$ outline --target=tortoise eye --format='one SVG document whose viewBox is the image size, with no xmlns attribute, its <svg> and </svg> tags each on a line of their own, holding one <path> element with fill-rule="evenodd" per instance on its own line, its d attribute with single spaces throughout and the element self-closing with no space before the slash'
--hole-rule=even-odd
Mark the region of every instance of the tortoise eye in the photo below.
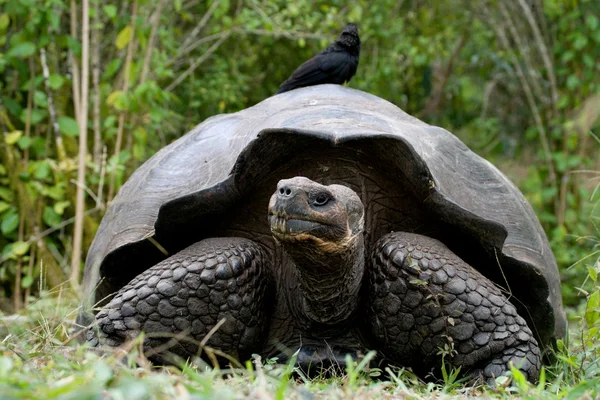
<svg viewBox="0 0 600 400">
<path fill-rule="evenodd" d="M 329 202 L 330 198 L 327 194 L 321 193 L 316 196 L 313 201 L 313 205 L 318 206 L 323 206 Z"/>
</svg>

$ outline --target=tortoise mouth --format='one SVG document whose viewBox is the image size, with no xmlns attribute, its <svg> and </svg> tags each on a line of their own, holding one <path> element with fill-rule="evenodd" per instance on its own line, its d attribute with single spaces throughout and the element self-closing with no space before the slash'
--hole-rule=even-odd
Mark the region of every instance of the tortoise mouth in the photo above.
<svg viewBox="0 0 600 400">
<path fill-rule="evenodd" d="M 290 236 L 297 236 L 301 234 L 310 234 L 316 230 L 327 226 L 329 225 L 324 223 L 315 221 L 304 216 L 288 215 L 281 212 L 269 212 L 269 221 L 272 234 L 278 238 L 284 238 Z"/>
</svg>

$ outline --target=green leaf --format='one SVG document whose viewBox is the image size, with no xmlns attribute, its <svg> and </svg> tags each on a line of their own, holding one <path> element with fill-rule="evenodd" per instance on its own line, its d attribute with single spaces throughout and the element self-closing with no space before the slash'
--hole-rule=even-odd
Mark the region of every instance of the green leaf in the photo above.
<svg viewBox="0 0 600 400">
<path fill-rule="evenodd" d="M 182 6 L 182 0 L 175 0 L 174 5 L 174 6 L 176 12 L 181 12 Z"/>
<path fill-rule="evenodd" d="M 31 145 L 32 141 L 31 137 L 24 136 L 20 138 L 17 143 L 20 149 L 23 150 L 28 149 Z"/>
<path fill-rule="evenodd" d="M 43 119 L 47 117 L 48 113 L 46 110 L 36 108 L 31 110 L 31 124 L 35 125 L 36 124 L 40 123 Z M 21 115 L 20 113 L 19 119 L 24 123 L 26 122 L 27 118 L 27 112 L 26 110 L 22 110 Z"/>
<path fill-rule="evenodd" d="M 31 286 L 33 283 L 33 277 L 28 275 L 28 276 L 23 277 L 22 282 L 21 280 L 21 285 L 23 288 L 27 288 Z"/>
<path fill-rule="evenodd" d="M 35 165 L 33 174 L 35 178 L 39 180 L 43 180 L 49 177 L 51 172 L 51 169 L 49 163 L 44 161 L 41 161 Z"/>
<path fill-rule="evenodd" d="M 30 244 L 22 241 L 13 242 L 12 253 L 17 256 L 22 256 L 26 254 L 29 250 L 30 246 Z"/>
<path fill-rule="evenodd" d="M 12 115 L 16 116 L 20 116 L 20 115 L 22 111 L 22 107 L 16 102 L 11 98 L 7 97 L 2 97 L 2 101 L 4 105 Z"/>
<path fill-rule="evenodd" d="M 53 186 L 47 187 L 44 190 L 44 195 L 49 197 L 57 201 L 59 201 L 63 199 L 65 195 L 64 190 L 64 186 L 59 183 Z"/>
<path fill-rule="evenodd" d="M 12 58 L 10 57 L 25 58 L 34 55 L 36 49 L 34 44 L 30 42 L 25 42 L 17 45 L 9 49 L 6 55 L 7 57 Z"/>
<path fill-rule="evenodd" d="M 60 75 L 53 74 L 52 76 L 51 74 L 48 80 L 50 86 L 53 90 L 57 90 L 62 86 L 64 82 L 64 78 Z"/>
<path fill-rule="evenodd" d="M 57 225 L 61 222 L 61 218 L 58 214 L 54 212 L 53 208 L 49 207 L 50 206 L 45 206 L 44 208 L 43 215 L 42 217 L 45 224 L 51 227 Z"/>
<path fill-rule="evenodd" d="M 5 142 L 9 145 L 13 145 L 18 142 L 18 141 L 21 137 L 23 133 L 22 131 L 14 131 L 5 135 Z"/>
<path fill-rule="evenodd" d="M 10 22 L 10 18 L 9 18 L 8 14 L 4 13 L 5 14 L 0 14 L 0 31 L 5 31 L 8 26 Z"/>
<path fill-rule="evenodd" d="M 114 60 L 110 61 L 106 67 L 102 77 L 103 77 L 104 81 L 112 77 L 119 69 L 122 63 L 122 59 L 112 59 Z"/>
<path fill-rule="evenodd" d="M 595 282 L 597 281 L 597 272 L 595 268 L 588 266 L 588 273 L 591 279 Z"/>
<path fill-rule="evenodd" d="M 574 75 L 570 75 L 567 79 L 566 85 L 568 89 L 572 90 L 575 89 L 580 86 L 580 82 L 581 83 L 577 75 L 572 74 Z"/>
<path fill-rule="evenodd" d="M 103 8 L 104 13 L 111 19 L 115 18 L 117 14 L 117 7 L 113 5 L 105 5 Z"/>
<path fill-rule="evenodd" d="M 121 50 L 126 47 L 129 42 L 131 38 L 132 28 L 128 25 L 120 31 L 115 42 L 117 49 Z"/>
<path fill-rule="evenodd" d="M 575 40 L 573 44 L 573 47 L 578 50 L 580 50 L 584 48 L 588 43 L 588 38 L 584 35 L 578 35 Z"/>
<path fill-rule="evenodd" d="M 19 179 L 24 182 L 30 182 L 31 180 L 31 173 L 24 171 L 19 174 Z"/>
<path fill-rule="evenodd" d="M 127 99 L 123 91 L 119 90 L 116 90 L 109 95 L 106 100 L 107 105 L 114 107 L 117 111 L 122 111 L 127 109 Z"/>
<path fill-rule="evenodd" d="M 40 91 L 35 91 L 34 94 L 34 100 L 36 105 L 44 108 L 48 106 L 47 97 L 47 96 L 44 92 Z"/>
<path fill-rule="evenodd" d="M 70 117 L 63 116 L 58 118 L 58 122 L 60 130 L 65 135 L 74 137 L 79 135 L 79 127 L 76 120 Z"/>
<path fill-rule="evenodd" d="M 66 208 L 70 206 L 71 202 L 69 201 L 59 201 L 55 203 L 53 208 L 57 215 L 63 215 Z"/>
<path fill-rule="evenodd" d="M 14 199 L 14 193 L 9 189 L 4 187 L 0 187 L 0 197 L 8 202 L 12 202 Z"/>
<path fill-rule="evenodd" d="M 14 211 L 4 216 L 0 225 L 0 229 L 3 235 L 7 235 L 15 231 L 19 224 L 19 217 L 18 212 Z"/>
<path fill-rule="evenodd" d="M 591 30 L 595 30 L 598 28 L 599 22 L 598 18 L 596 15 L 592 14 L 588 14 L 586 18 L 586 23 Z M 0 28 L 1 30 L 1 25 Z"/>
<path fill-rule="evenodd" d="M 10 204 L 7 203 L 3 201 L 0 201 L 0 213 L 1 213 L 10 208 Z"/>
<path fill-rule="evenodd" d="M 598 312 L 600 304 L 600 291 L 597 290 L 591 294 L 588 299 L 587 303 L 587 307 L 585 313 L 585 318 L 588 326 L 592 326 L 598 322 L 599 320 L 600 313 Z"/>
</svg>

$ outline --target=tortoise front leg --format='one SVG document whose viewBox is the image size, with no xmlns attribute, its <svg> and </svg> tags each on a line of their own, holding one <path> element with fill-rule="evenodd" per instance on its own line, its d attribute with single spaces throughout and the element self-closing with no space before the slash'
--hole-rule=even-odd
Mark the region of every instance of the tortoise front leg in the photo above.
<svg viewBox="0 0 600 400">
<path fill-rule="evenodd" d="M 443 352 L 446 361 L 472 376 L 481 376 L 489 382 L 509 371 L 509 363 L 522 370 L 530 381 L 538 380 L 540 365 L 540 353 L 538 345 L 524 319 L 518 315 L 515 308 L 492 282 L 463 261 L 437 240 L 419 235 L 399 232 L 386 235 L 379 240 L 373 253 L 369 279 L 369 315 L 372 332 L 377 346 L 388 358 L 401 365 L 410 365 L 418 372 L 423 373 L 440 371 Z"/>
<path fill-rule="evenodd" d="M 185 358 L 198 354 L 199 344 L 221 320 L 226 320 L 212 335 L 206 344 L 227 354 L 243 359 L 258 351 L 264 340 L 268 317 L 268 302 L 266 298 L 272 288 L 272 280 L 265 265 L 266 257 L 260 246 L 250 240 L 239 238 L 211 238 L 196 243 L 145 271 L 123 287 L 109 303 L 96 316 L 98 329 L 88 331 L 88 341 L 91 345 L 106 344 L 115 347 L 145 331 L 144 350 L 150 353 L 163 352 L 152 358 L 163 363 L 168 352 Z"/>
</svg>

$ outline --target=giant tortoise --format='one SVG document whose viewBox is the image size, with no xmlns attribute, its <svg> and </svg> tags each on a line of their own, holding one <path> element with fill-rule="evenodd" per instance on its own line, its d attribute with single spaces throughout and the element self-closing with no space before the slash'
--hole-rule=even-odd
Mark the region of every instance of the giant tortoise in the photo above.
<svg viewBox="0 0 600 400">
<path fill-rule="evenodd" d="M 538 377 L 543 351 L 566 331 L 557 266 L 540 223 L 522 194 L 504 175 L 444 129 L 428 125 L 376 96 L 336 85 L 318 85 L 277 95 L 238 113 L 212 117 L 152 157 L 133 174 L 110 205 L 90 249 L 85 267 L 83 308 L 78 322 L 90 328 L 87 341 L 93 346 L 105 344 L 115 347 L 145 331 L 144 348 L 164 362 L 166 353 L 181 357 L 193 357 L 203 344 L 244 361 L 254 353 L 285 360 L 294 352 L 300 365 L 343 365 L 345 357 L 374 349 L 385 362 L 410 367 L 421 376 L 438 371 L 443 361 L 460 367 L 463 372 L 490 381 L 508 371 L 511 364 L 521 369 L 531 381 Z M 102 307 L 94 316 L 94 306 Z"/>
</svg>

